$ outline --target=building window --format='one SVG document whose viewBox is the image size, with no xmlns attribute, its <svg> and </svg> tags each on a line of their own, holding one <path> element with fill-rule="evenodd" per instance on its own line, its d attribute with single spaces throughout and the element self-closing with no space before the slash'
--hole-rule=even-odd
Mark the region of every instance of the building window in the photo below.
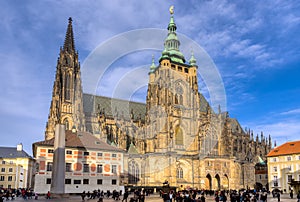
<svg viewBox="0 0 300 202">
<path fill-rule="evenodd" d="M 13 163 L 13 161 L 10 161 L 11 166 Z"/>
<path fill-rule="evenodd" d="M 47 178 L 46 180 L 46 184 L 51 184 L 51 178 Z"/>
<path fill-rule="evenodd" d="M 175 144 L 178 145 L 183 145 L 183 131 L 182 130 L 178 125 L 175 130 Z"/>
<path fill-rule="evenodd" d="M 131 161 L 128 166 L 129 178 L 129 183 L 132 184 L 136 184 L 139 180 L 139 169 L 138 165 L 135 161 Z"/>
<path fill-rule="evenodd" d="M 65 179 L 65 184 L 71 184 L 71 179 Z"/>
<path fill-rule="evenodd" d="M 53 163 L 51 162 L 47 162 L 47 171 L 52 171 L 52 169 Z"/>
<path fill-rule="evenodd" d="M 5 161 L 2 161 L 3 166 L 5 163 Z"/>
<path fill-rule="evenodd" d="M 112 185 L 116 185 L 117 184 L 117 180 L 116 179 L 112 179 Z"/>
<path fill-rule="evenodd" d="M 66 163 L 66 172 L 72 172 L 71 165 L 73 164 L 69 163 Z"/>
<path fill-rule="evenodd" d="M 288 175 L 288 182 L 290 183 L 292 180 L 292 175 Z"/>
<path fill-rule="evenodd" d="M 88 156 L 89 154 L 89 152 L 84 152 L 84 156 Z"/>
<path fill-rule="evenodd" d="M 52 149 L 48 149 L 48 153 L 54 153 L 54 150 Z"/>
<path fill-rule="evenodd" d="M 287 168 L 288 171 L 292 171 L 292 166 L 290 165 L 288 165 Z"/>
<path fill-rule="evenodd" d="M 74 180 L 74 184 L 81 184 L 81 180 Z"/>
<path fill-rule="evenodd" d="M 98 185 L 102 185 L 103 182 L 102 179 L 97 179 L 97 183 Z"/>
<path fill-rule="evenodd" d="M 177 173 L 176 171 L 177 178 L 182 179 L 183 177 L 183 170 L 180 166 L 178 169 L 177 167 Z"/>
<path fill-rule="evenodd" d="M 89 184 L 89 179 L 83 179 L 83 184 Z"/>
<path fill-rule="evenodd" d="M 112 154 L 112 157 L 117 157 L 117 155 L 116 154 Z"/>
<path fill-rule="evenodd" d="M 291 156 L 288 156 L 287 159 L 287 161 L 291 161 Z"/>
<path fill-rule="evenodd" d="M 298 160 L 300 160 L 300 154 L 298 157 Z"/>
<path fill-rule="evenodd" d="M 13 168 L 9 168 L 9 172 L 13 172 Z"/>
<path fill-rule="evenodd" d="M 102 164 L 98 164 L 97 167 L 97 173 L 102 173 L 103 172 L 103 168 Z"/>
<path fill-rule="evenodd" d="M 5 172 L 5 168 L 1 168 L 1 172 Z"/>
<path fill-rule="evenodd" d="M 97 153 L 98 158 L 99 157 L 102 157 L 104 155 L 101 153 Z"/>
<path fill-rule="evenodd" d="M 67 154 L 72 154 L 72 151 L 71 150 L 67 150 L 66 153 Z"/>
<path fill-rule="evenodd" d="M 277 172 L 277 166 L 274 166 L 273 169 L 274 172 Z"/>
<path fill-rule="evenodd" d="M 260 174 L 259 177 L 260 181 L 262 178 Z"/>
<path fill-rule="evenodd" d="M 277 176 L 273 176 L 273 179 L 274 187 L 278 187 L 278 177 Z"/>
<path fill-rule="evenodd" d="M 273 162 L 277 162 L 277 158 L 275 158 L 277 157 L 273 158 Z"/>
<path fill-rule="evenodd" d="M 5 176 L 0 176 L 0 181 L 4 181 L 5 180 Z"/>
<path fill-rule="evenodd" d="M 12 178 L 12 176 L 8 176 L 8 181 L 12 181 L 13 176 Z"/>
<path fill-rule="evenodd" d="M 84 164 L 83 172 L 89 172 L 89 164 Z"/>
<path fill-rule="evenodd" d="M 117 165 L 112 165 L 112 173 L 117 174 Z"/>
</svg>

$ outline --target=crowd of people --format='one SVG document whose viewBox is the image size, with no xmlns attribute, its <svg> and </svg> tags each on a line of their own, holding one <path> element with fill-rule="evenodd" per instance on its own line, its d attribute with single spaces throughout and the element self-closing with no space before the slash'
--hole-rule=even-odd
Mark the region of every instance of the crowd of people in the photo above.
<svg viewBox="0 0 300 202">
<path fill-rule="evenodd" d="M 1 202 L 5 199 L 6 201 L 10 200 L 14 200 L 17 197 L 21 197 L 25 200 L 32 199 L 38 199 L 38 194 L 33 192 L 33 190 L 31 189 L 16 189 L 4 188 L 0 188 L 0 202 Z"/>
<path fill-rule="evenodd" d="M 254 190 L 247 190 L 243 189 L 238 191 L 236 190 L 217 191 L 205 190 L 184 190 L 176 192 L 177 191 L 171 190 L 167 192 L 161 191 L 160 190 L 160 195 L 163 201 L 164 202 L 205 202 L 207 196 L 214 199 L 215 202 L 228 202 L 226 201 L 235 202 L 266 202 L 269 194 L 266 190 L 262 190 L 258 191 Z M 278 201 L 279 202 L 280 202 L 280 192 L 276 192 L 275 195 L 273 193 L 273 197 L 277 197 Z M 300 191 L 297 195 L 297 202 L 300 202 Z M 290 194 L 290 195 L 292 199 L 292 195 Z"/>
</svg>

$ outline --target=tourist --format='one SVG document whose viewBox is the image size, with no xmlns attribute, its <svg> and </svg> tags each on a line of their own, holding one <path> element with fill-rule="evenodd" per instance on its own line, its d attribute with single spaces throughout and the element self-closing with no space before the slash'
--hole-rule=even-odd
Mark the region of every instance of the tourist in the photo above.
<svg viewBox="0 0 300 202">
<path fill-rule="evenodd" d="M 290 198 L 293 199 L 293 190 L 291 190 L 290 193 Z"/>
<path fill-rule="evenodd" d="M 127 201 L 129 194 L 127 190 L 126 190 L 123 196 L 123 198 L 122 202 L 126 201 L 127 202 Z"/>
<path fill-rule="evenodd" d="M 50 199 L 51 198 L 51 194 L 50 191 L 48 191 L 46 197 L 46 199 Z"/>
<path fill-rule="evenodd" d="M 297 202 L 300 202 L 300 191 L 298 191 L 297 198 Z"/>
<path fill-rule="evenodd" d="M 84 190 L 81 195 L 82 201 L 85 201 L 85 198 L 86 194 Z"/>
<path fill-rule="evenodd" d="M 277 196 L 278 202 L 280 202 L 280 192 L 277 192 Z"/>
</svg>

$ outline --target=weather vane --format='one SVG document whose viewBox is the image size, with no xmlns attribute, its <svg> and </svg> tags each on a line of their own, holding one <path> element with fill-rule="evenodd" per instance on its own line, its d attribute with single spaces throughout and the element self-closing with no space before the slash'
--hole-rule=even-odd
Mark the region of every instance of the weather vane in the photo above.
<svg viewBox="0 0 300 202">
<path fill-rule="evenodd" d="M 173 15 L 174 13 L 174 6 L 172 5 L 169 9 L 170 14 Z"/>
</svg>

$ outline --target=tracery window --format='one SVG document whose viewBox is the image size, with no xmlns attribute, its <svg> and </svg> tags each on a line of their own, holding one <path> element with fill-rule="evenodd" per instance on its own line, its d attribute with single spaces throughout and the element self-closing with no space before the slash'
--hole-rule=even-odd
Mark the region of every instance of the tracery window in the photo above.
<svg viewBox="0 0 300 202">
<path fill-rule="evenodd" d="M 136 184 L 139 180 L 139 168 L 138 164 L 134 161 L 131 161 L 128 166 L 129 176 L 129 183 L 132 184 Z"/>
<path fill-rule="evenodd" d="M 65 81 L 65 100 L 70 100 L 70 99 L 71 95 L 70 97 L 71 85 L 71 75 L 68 73 L 67 73 Z"/>
<path fill-rule="evenodd" d="M 183 177 L 183 170 L 180 166 L 179 168 L 178 166 L 176 174 L 177 178 L 182 179 Z"/>
</svg>

